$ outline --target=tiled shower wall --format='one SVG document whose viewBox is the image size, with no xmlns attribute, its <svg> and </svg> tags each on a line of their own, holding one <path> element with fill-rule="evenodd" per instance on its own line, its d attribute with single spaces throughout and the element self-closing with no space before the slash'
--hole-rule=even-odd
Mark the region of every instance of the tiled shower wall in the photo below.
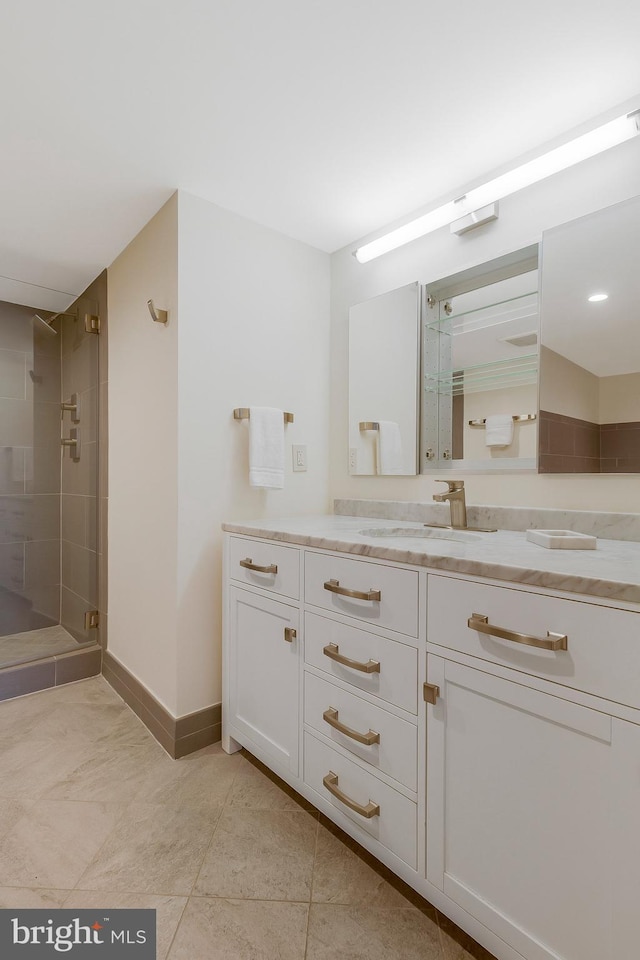
<svg viewBox="0 0 640 960">
<path fill-rule="evenodd" d="M 60 337 L 34 331 L 32 323 L 34 309 L 0 301 L 0 635 L 22 632 L 60 622 L 60 482 L 59 409 L 61 380 L 60 363 Z"/>
<path fill-rule="evenodd" d="M 591 422 L 541 410 L 539 414 L 539 473 L 640 473 L 640 422 L 596 424 Z"/>
</svg>

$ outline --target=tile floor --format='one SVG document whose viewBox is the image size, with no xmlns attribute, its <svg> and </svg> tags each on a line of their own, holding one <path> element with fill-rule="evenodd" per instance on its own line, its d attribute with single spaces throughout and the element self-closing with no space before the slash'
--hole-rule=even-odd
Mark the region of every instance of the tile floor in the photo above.
<svg viewBox="0 0 640 960">
<path fill-rule="evenodd" d="M 78 649 L 81 644 L 60 624 L 19 633 L 13 634 L 0 637 L 0 667 L 15 665 L 61 654 Z"/>
<path fill-rule="evenodd" d="M 102 678 L 94 678 L 0 704 L 0 907 L 50 907 L 93 908 L 148 907 L 157 909 L 158 960 L 381 960 L 492 960 L 489 955 L 248 755 L 225 756 L 218 744 L 176 762 L 169 758 L 134 715 Z"/>
</svg>

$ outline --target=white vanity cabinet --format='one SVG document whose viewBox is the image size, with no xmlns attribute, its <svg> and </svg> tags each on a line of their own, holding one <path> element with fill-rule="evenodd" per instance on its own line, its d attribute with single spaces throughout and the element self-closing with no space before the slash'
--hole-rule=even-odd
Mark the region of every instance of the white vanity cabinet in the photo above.
<svg viewBox="0 0 640 960">
<path fill-rule="evenodd" d="M 420 621 L 424 608 L 424 595 L 420 604 L 420 585 L 425 583 L 425 573 L 406 567 L 309 550 L 305 552 L 304 594 L 305 602 L 304 737 L 304 783 L 312 792 L 310 797 L 331 818 L 393 866 L 417 871 L 420 864 L 418 783 L 424 772 L 418 749 L 417 701 Z"/>
<path fill-rule="evenodd" d="M 299 770 L 299 730 L 300 670 L 299 609 L 297 604 L 284 602 L 280 595 L 298 595 L 300 551 L 295 548 L 231 538 L 228 551 L 229 586 L 226 592 L 229 642 L 226 647 L 225 690 L 226 734 L 259 754 L 261 758 L 283 776 L 297 777 Z"/>
<path fill-rule="evenodd" d="M 629 712 L 621 706 L 640 679 L 640 617 L 636 613 L 453 578 L 430 576 L 428 681 L 439 686 L 439 698 L 428 708 L 427 835 L 427 880 L 529 960 L 630 960 L 638 956 L 637 931 L 631 926 L 640 896 L 640 726 L 623 718 Z M 492 636 L 474 630 L 472 614 L 487 616 Z M 524 644 L 524 639 L 558 645 L 555 651 Z M 596 698 L 605 689 L 618 703 Z M 620 671 L 626 647 L 627 672 Z"/>
<path fill-rule="evenodd" d="M 236 535 L 226 537 L 223 740 L 226 750 L 244 746 L 501 960 L 635 960 L 639 956 L 636 916 L 640 899 L 640 610 L 638 605 L 570 594 L 323 549 Z"/>
</svg>

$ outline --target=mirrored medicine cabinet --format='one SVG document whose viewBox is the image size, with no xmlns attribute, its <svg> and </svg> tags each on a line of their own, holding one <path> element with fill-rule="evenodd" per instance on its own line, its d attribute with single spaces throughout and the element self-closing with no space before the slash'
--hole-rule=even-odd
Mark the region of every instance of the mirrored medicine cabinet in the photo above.
<svg viewBox="0 0 640 960">
<path fill-rule="evenodd" d="M 540 249 L 537 244 L 439 281 L 406 286 L 352 307 L 349 314 L 349 469 L 351 474 L 372 475 L 461 472 L 528 471 L 571 473 L 594 472 L 640 473 L 640 272 L 636 266 L 640 240 L 640 196 L 544 232 Z M 486 419 L 498 417 L 513 424 L 505 444 L 493 445 Z M 589 300 L 594 294 L 607 294 L 607 299 Z"/>
<path fill-rule="evenodd" d="M 544 232 L 542 246 L 542 286 L 539 427 L 539 472 L 544 473 L 640 473 L 640 196 Z"/>
</svg>

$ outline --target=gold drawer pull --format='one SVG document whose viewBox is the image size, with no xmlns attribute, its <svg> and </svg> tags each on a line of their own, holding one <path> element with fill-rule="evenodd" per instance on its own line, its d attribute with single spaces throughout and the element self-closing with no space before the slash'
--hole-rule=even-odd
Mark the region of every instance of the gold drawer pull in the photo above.
<svg viewBox="0 0 640 960">
<path fill-rule="evenodd" d="M 568 636 L 548 631 L 546 638 L 523 634 L 490 624 L 487 616 L 475 613 L 468 620 L 468 627 L 481 633 L 517 643 L 555 651 L 560 650 L 566 651 L 568 647 Z"/>
<path fill-rule="evenodd" d="M 330 707 L 323 712 L 323 719 L 332 727 L 348 737 L 362 744 L 369 745 L 380 743 L 380 734 L 370 729 L 366 734 L 361 733 L 343 724 L 339 719 L 338 709 Z"/>
<path fill-rule="evenodd" d="M 323 784 L 330 793 L 348 807 L 363 817 L 369 819 L 380 815 L 380 806 L 370 801 L 366 805 L 362 805 L 353 800 L 340 790 L 338 786 L 338 775 L 330 771 L 323 779 Z"/>
<path fill-rule="evenodd" d="M 284 627 L 284 641 L 291 643 L 297 638 L 297 629 L 290 627 Z"/>
<path fill-rule="evenodd" d="M 251 558 L 248 557 L 239 561 L 239 565 L 250 570 L 263 573 L 273 574 L 277 574 L 278 568 L 276 564 L 271 564 L 267 566 L 261 566 L 253 563 Z"/>
<path fill-rule="evenodd" d="M 380 662 L 371 659 L 365 663 L 351 659 L 339 653 L 339 648 L 337 644 L 331 643 L 323 647 L 323 654 L 329 658 L 345 666 L 368 674 L 373 673 L 380 673 Z"/>
<path fill-rule="evenodd" d="M 381 601 L 381 590 L 369 589 L 369 591 L 359 591 L 339 586 L 339 580 L 331 579 L 324 583 L 324 589 L 333 593 L 352 598 L 370 601 Z"/>
</svg>

